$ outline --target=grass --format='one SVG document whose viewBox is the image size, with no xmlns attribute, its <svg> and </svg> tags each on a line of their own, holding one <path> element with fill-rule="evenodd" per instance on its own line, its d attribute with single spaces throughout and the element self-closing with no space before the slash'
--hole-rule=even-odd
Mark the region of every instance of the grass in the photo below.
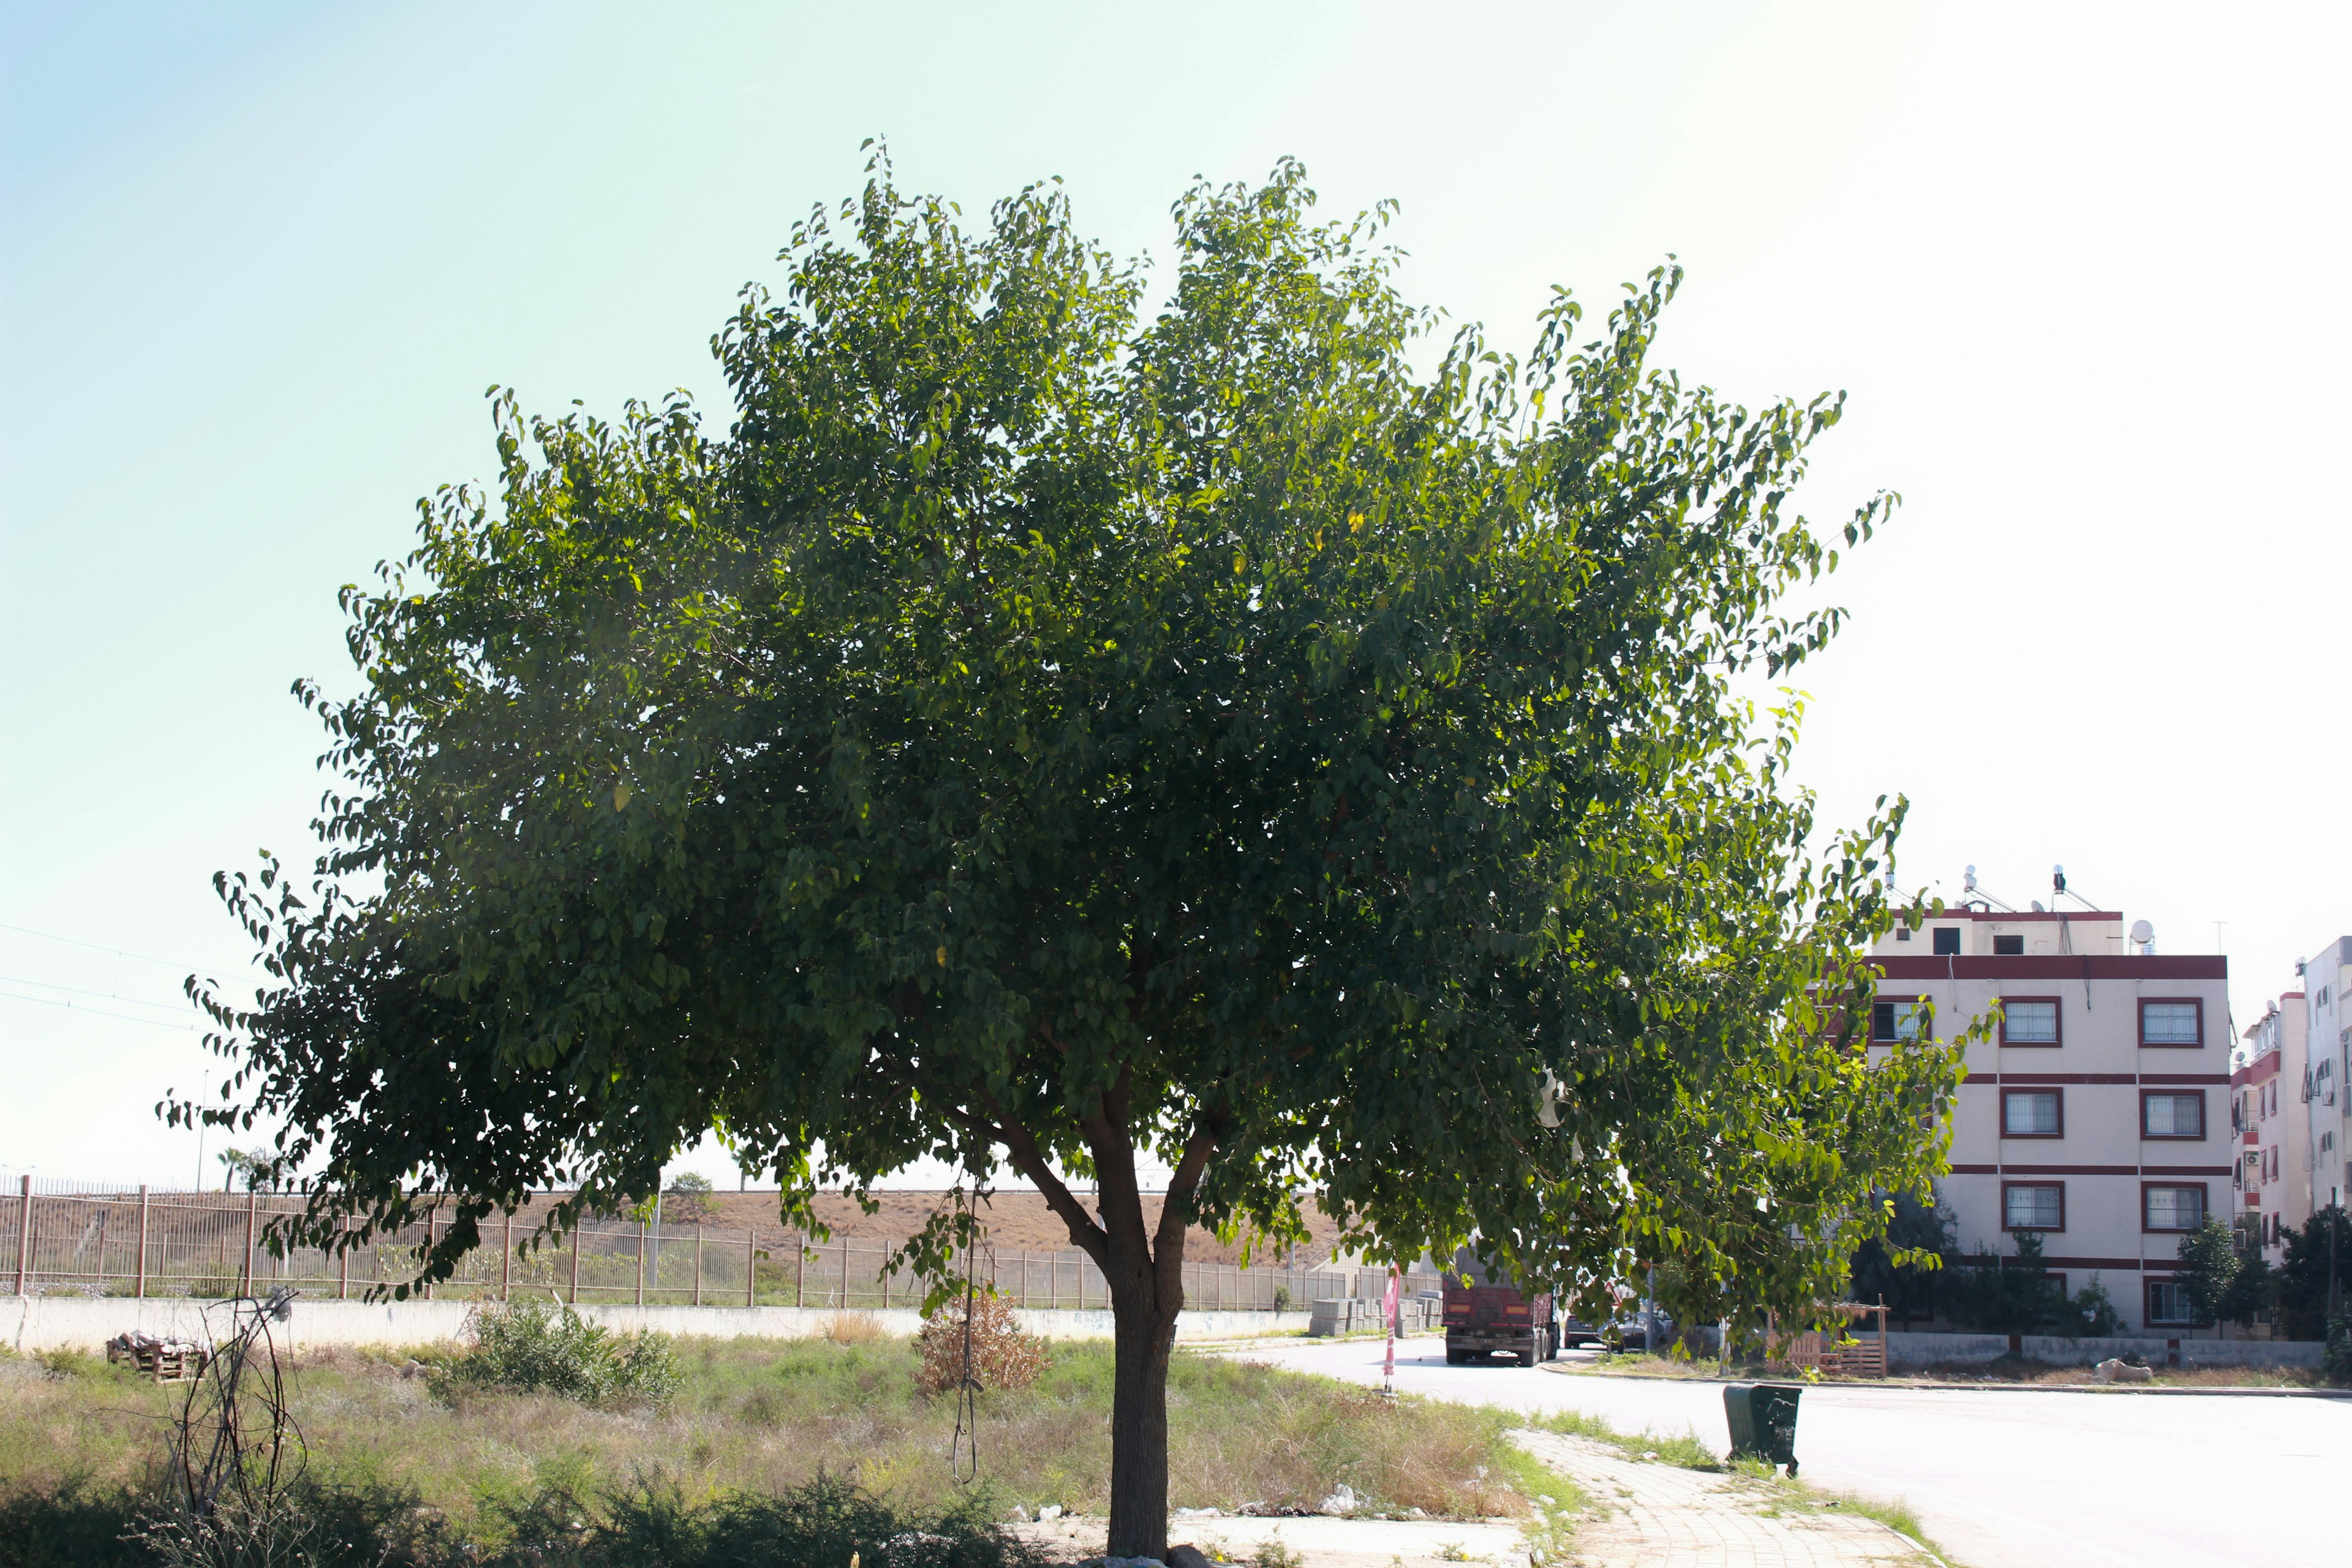
<svg viewBox="0 0 2352 1568">
<path fill-rule="evenodd" d="M 1942 1560 L 1948 1568 L 1961 1568 L 1949 1553 L 1929 1538 L 1906 1500 L 1897 1499 L 1890 1500 L 1823 1489 L 1797 1479 L 1782 1476 L 1772 1467 L 1759 1460 L 1739 1459 L 1727 1468 L 1762 1495 L 1767 1514 L 1831 1508 L 1869 1518 L 1902 1534 Z"/>
<path fill-rule="evenodd" d="M 1648 1429 L 1637 1434 L 1622 1433 L 1601 1417 L 1570 1410 L 1524 1418 L 1523 1425 L 1556 1434 L 1587 1438 L 1615 1447 L 1627 1458 L 1700 1471 L 1716 1472 L 1725 1469 L 1725 1462 L 1702 1443 L 1692 1430 L 1671 1437 Z"/>
<path fill-rule="evenodd" d="M 978 1495 L 993 1519 L 1050 1504 L 1097 1515 L 1107 1509 L 1110 1345 L 1065 1342 L 1034 1388 L 982 1395 L 979 1493 L 959 1488 L 949 1471 L 953 1402 L 918 1397 L 909 1341 L 680 1341 L 678 1391 L 666 1408 L 593 1407 L 551 1394 L 480 1390 L 432 1373 L 446 1350 L 409 1352 L 321 1352 L 306 1358 L 291 1379 L 294 1413 L 310 1445 L 310 1479 L 327 1495 L 380 1510 L 416 1538 L 469 1547 L 481 1561 L 515 1548 L 533 1519 L 570 1510 L 618 1528 L 635 1497 L 697 1504 L 782 1498 L 824 1476 L 852 1482 L 914 1516 L 935 1517 Z M 1561 1497 L 1565 1485 L 1505 1439 L 1516 1418 L 1505 1412 L 1382 1395 L 1313 1376 L 1180 1353 L 1169 1381 L 1171 1507 L 1310 1509 L 1344 1481 L 1369 1511 L 1460 1518 L 1528 1515 L 1531 1496 Z M 0 1360 L 0 1568 L 63 1562 L 131 1562 L 112 1541 L 131 1503 L 150 1486 L 175 1388 L 155 1386 L 93 1357 Z"/>
</svg>

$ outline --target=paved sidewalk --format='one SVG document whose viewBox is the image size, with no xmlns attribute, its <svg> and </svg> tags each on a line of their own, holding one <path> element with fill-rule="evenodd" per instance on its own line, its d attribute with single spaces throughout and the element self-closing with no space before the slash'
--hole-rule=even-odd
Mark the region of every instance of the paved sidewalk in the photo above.
<svg viewBox="0 0 2352 1568">
<path fill-rule="evenodd" d="M 1276 1542 L 1307 1568 L 1446 1568 L 1464 1563 L 1486 1564 L 1488 1568 L 1527 1568 L 1527 1555 L 1518 1524 L 1508 1521 L 1387 1521 L 1316 1516 L 1269 1518 L 1194 1513 L 1171 1519 L 1169 1542 L 1194 1544 L 1215 1560 L 1231 1562 L 1255 1558 Z M 1065 1517 L 1052 1522 L 1015 1524 L 1014 1532 L 1063 1562 L 1075 1561 L 1104 1550 L 1107 1521 L 1098 1517 Z"/>
<path fill-rule="evenodd" d="M 1656 1463 L 1632 1461 L 1596 1441 L 1523 1429 L 1512 1435 L 1514 1441 L 1550 1468 L 1572 1478 L 1589 1493 L 1591 1507 L 1577 1520 L 1569 1563 L 1584 1568 L 1817 1568 L 1851 1564 L 1930 1565 L 1936 1561 L 1894 1531 L 1864 1516 L 1822 1506 L 1738 1475 L 1698 1472 Z"/>
</svg>

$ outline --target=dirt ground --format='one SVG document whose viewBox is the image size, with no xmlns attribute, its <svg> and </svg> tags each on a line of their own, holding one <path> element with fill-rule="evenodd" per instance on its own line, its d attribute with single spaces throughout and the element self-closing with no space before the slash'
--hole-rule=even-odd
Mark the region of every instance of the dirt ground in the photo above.
<svg viewBox="0 0 2352 1568">
<path fill-rule="evenodd" d="M 818 1214 L 836 1237 L 845 1236 L 856 1242 L 899 1241 L 919 1230 L 929 1216 L 951 1201 L 948 1193 L 905 1191 L 876 1194 L 880 1210 L 870 1216 L 845 1195 L 819 1200 Z M 1066 1225 L 1053 1213 L 1041 1194 L 1016 1191 L 992 1194 L 982 1215 L 991 1237 L 999 1247 L 1045 1252 L 1072 1247 Z M 774 1193 L 719 1193 L 712 1194 L 710 1226 L 725 1228 L 777 1224 L 776 1198 Z M 1190 1261 L 1233 1265 L 1242 1261 L 1243 1240 L 1224 1245 L 1197 1226 L 1188 1233 L 1184 1257 Z M 1298 1249 L 1298 1264 L 1310 1267 L 1328 1262 L 1338 1229 L 1327 1217 L 1310 1211 L 1308 1220 L 1315 1242 Z M 1287 1250 L 1260 1248 L 1253 1261 L 1266 1265 L 1288 1261 Z M 1157 1226 L 1162 1199 L 1149 1194 L 1142 1199 L 1147 1223 Z"/>
</svg>

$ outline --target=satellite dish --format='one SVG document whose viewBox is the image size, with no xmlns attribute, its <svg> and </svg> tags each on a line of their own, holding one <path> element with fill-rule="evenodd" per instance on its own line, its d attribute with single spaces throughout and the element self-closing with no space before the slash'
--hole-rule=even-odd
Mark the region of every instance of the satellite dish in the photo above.
<svg viewBox="0 0 2352 1568">
<path fill-rule="evenodd" d="M 2130 930 L 2129 938 L 2132 942 L 2139 946 L 2143 953 L 2152 953 L 2155 932 L 2151 922 L 2143 919 L 2135 921 Z"/>
<path fill-rule="evenodd" d="M 1977 889 L 1977 868 L 1972 864 L 1965 868 L 1964 886 L 1967 890 L 1972 892 Z"/>
<path fill-rule="evenodd" d="M 2039 900 L 2032 901 L 2031 906 L 2032 912 L 2046 912 L 2043 905 Z"/>
</svg>

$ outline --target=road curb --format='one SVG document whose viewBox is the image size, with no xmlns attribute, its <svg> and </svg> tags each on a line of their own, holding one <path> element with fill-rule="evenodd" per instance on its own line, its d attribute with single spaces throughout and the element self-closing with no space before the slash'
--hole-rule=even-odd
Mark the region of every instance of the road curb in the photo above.
<svg viewBox="0 0 2352 1568">
<path fill-rule="evenodd" d="M 1823 1390 L 1862 1390 L 1874 1392 L 1991 1392 L 2030 1394 L 2090 1394 L 2135 1396 L 2243 1397 L 2275 1397 L 2352 1400 L 2352 1390 L 2227 1385 L 2168 1387 L 2095 1384 L 2029 1384 L 2011 1382 L 1866 1382 L 1839 1381 L 1806 1385 Z M 1543 1369 L 1563 1376 L 1633 1383 L 1726 1384 L 1756 1379 L 1708 1376 L 1652 1378 L 1549 1364 Z"/>
</svg>

